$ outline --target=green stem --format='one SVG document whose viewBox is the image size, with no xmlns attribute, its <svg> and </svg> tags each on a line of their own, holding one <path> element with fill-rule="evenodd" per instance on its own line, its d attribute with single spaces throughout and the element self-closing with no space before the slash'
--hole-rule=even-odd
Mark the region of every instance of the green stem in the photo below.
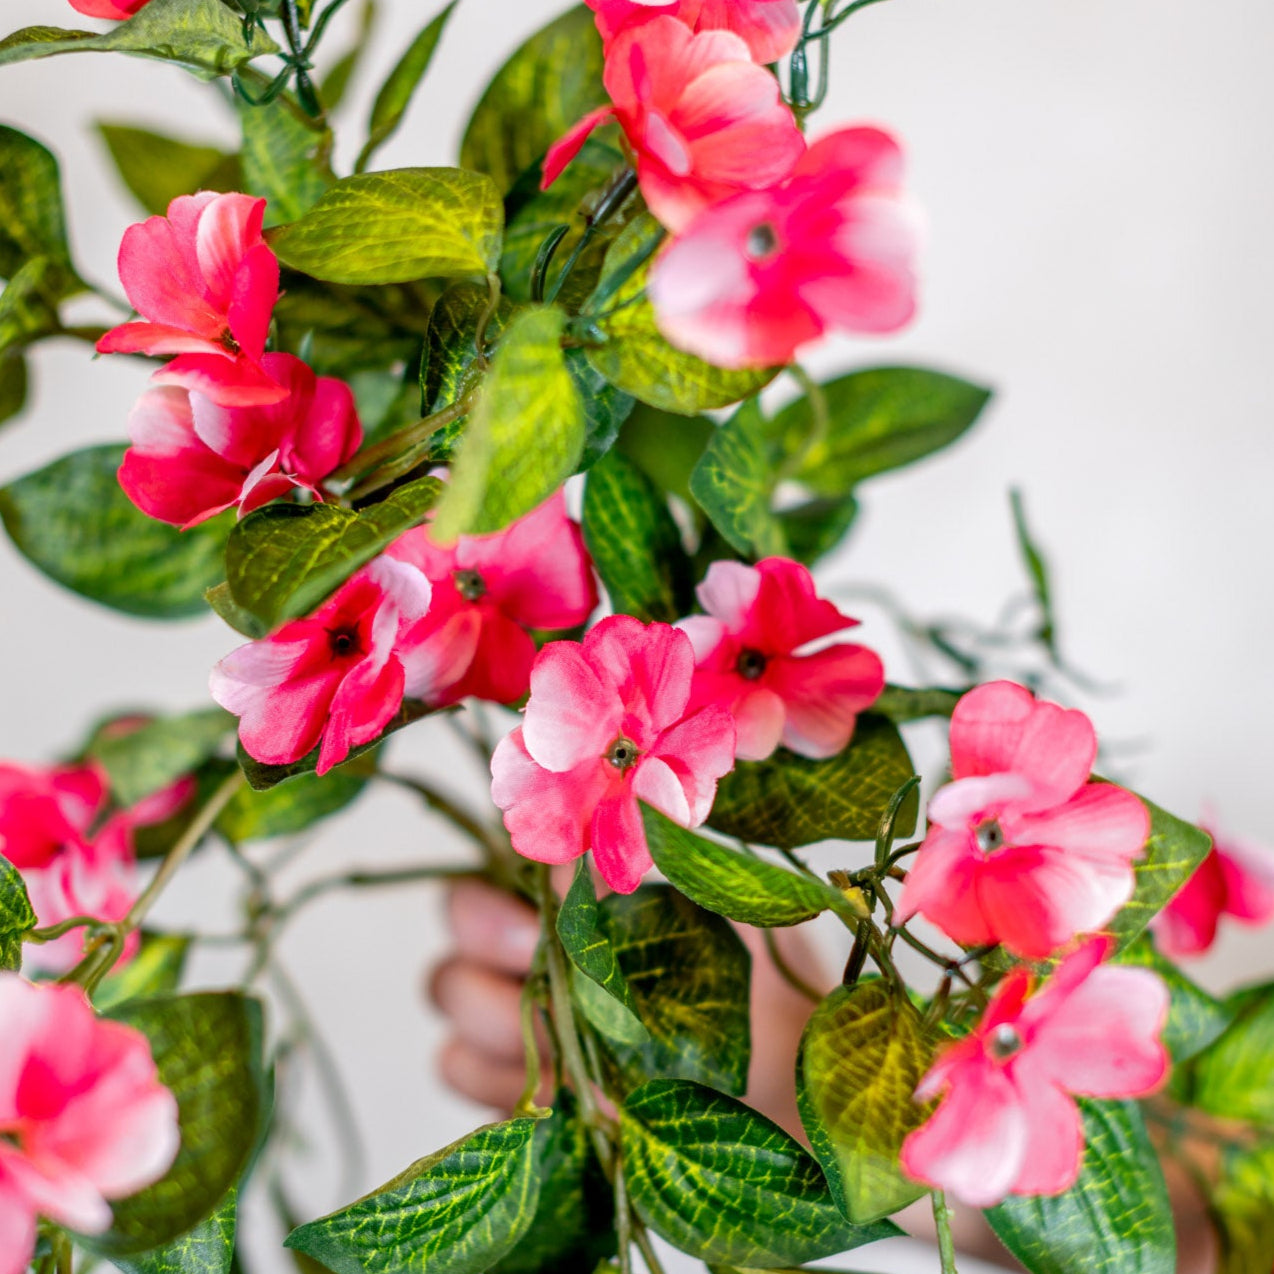
<svg viewBox="0 0 1274 1274">
<path fill-rule="evenodd" d="M 766 927 L 762 932 L 767 952 L 776 970 L 785 982 L 801 995 L 816 1004 L 821 1003 L 823 996 L 790 967 L 780 951 L 772 929 Z"/>
<path fill-rule="evenodd" d="M 521 1026 L 526 1068 L 526 1082 L 522 1093 L 513 1111 L 513 1117 L 546 1118 L 552 1111 L 542 1107 L 535 1101 L 542 1082 L 542 1062 L 535 1030 L 535 1014 L 537 1009 L 538 979 L 528 978 L 521 993 Z"/>
<path fill-rule="evenodd" d="M 665 1274 L 662 1264 L 654 1250 L 653 1245 L 647 1232 L 644 1227 L 639 1225 L 635 1230 L 634 1239 L 650 1274 Z"/>
<path fill-rule="evenodd" d="M 54 941 L 69 932 L 77 928 L 99 926 L 103 926 L 103 921 L 99 918 L 87 916 L 78 916 L 51 926 L 32 930 L 25 934 L 23 940 L 39 944 L 43 944 Z"/>
<path fill-rule="evenodd" d="M 586 225 L 582 235 L 547 294 L 547 300 L 551 303 L 556 300 L 565 283 L 596 234 L 599 227 L 607 221 L 619 210 L 636 188 L 637 180 L 635 170 L 627 169 L 603 194 L 594 212 L 588 216 Z"/>
<path fill-rule="evenodd" d="M 781 467 L 777 481 L 781 481 L 796 475 L 817 448 L 825 444 L 830 434 L 831 424 L 830 413 L 824 389 L 815 379 L 798 364 L 792 364 L 788 369 L 790 375 L 797 381 L 809 401 L 811 413 L 811 427 L 803 445 Z"/>
<path fill-rule="evenodd" d="M 954 1241 L 951 1225 L 952 1221 L 952 1213 L 942 1191 L 932 1191 L 933 1210 L 937 1231 L 942 1274 L 958 1274 Z"/>
<path fill-rule="evenodd" d="M 628 1200 L 622 1162 L 617 1161 L 615 1165 L 613 1188 L 617 1235 L 617 1252 L 620 1274 L 632 1274 L 631 1258 L 632 1234 L 632 1216 Z"/>
<path fill-rule="evenodd" d="M 275 910 L 273 916 L 274 926 L 279 927 L 307 904 L 326 893 L 345 888 L 375 888 L 445 879 L 455 879 L 474 875 L 474 869 L 469 866 L 448 866 L 424 865 L 415 867 L 344 873 L 320 878 L 299 889 L 294 896 Z"/>
</svg>

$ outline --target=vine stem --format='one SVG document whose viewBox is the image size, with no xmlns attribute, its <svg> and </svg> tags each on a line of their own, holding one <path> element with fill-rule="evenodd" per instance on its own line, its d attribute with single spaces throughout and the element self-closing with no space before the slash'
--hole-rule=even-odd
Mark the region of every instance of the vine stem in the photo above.
<svg viewBox="0 0 1274 1274">
<path fill-rule="evenodd" d="M 932 1194 L 933 1210 L 937 1231 L 942 1274 L 958 1274 L 954 1241 L 952 1230 L 952 1214 L 943 1192 L 935 1190 Z"/>
</svg>

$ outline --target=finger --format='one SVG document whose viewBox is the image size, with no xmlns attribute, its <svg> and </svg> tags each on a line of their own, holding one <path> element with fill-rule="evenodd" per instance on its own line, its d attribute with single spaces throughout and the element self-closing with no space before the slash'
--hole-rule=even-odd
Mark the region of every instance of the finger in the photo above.
<svg viewBox="0 0 1274 1274">
<path fill-rule="evenodd" d="M 534 909 L 521 900 L 482 881 L 462 879 L 451 887 L 448 902 L 447 915 L 458 953 L 483 966 L 510 974 L 525 975 L 529 968 L 540 938 L 539 919 Z"/>
<path fill-rule="evenodd" d="M 461 1095 L 477 1103 L 497 1108 L 503 1111 L 511 1110 L 520 1098 L 525 1082 L 524 1068 L 519 1064 L 494 1058 L 457 1037 L 447 1042 L 439 1053 L 438 1068 L 444 1082 Z"/>
<path fill-rule="evenodd" d="M 430 979 L 429 998 L 451 1022 L 457 1037 L 476 1050 L 483 1052 L 496 1060 L 520 1064 L 524 1052 L 521 1028 L 521 982 L 456 956 L 437 966 Z"/>
</svg>

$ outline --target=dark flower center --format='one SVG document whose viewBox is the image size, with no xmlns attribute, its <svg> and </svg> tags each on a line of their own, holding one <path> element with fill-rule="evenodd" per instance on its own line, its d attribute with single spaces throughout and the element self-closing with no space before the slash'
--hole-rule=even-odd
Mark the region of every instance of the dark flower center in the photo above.
<svg viewBox="0 0 1274 1274">
<path fill-rule="evenodd" d="M 487 593 L 487 587 L 481 574 L 474 570 L 458 570 L 453 573 L 453 580 L 458 591 L 463 598 L 470 602 L 479 602 Z"/>
<path fill-rule="evenodd" d="M 236 356 L 241 352 L 241 346 L 228 328 L 221 333 L 220 342 L 227 352 Z"/>
<path fill-rule="evenodd" d="M 749 648 L 745 648 L 740 652 L 736 664 L 736 670 L 740 676 L 748 680 L 757 680 L 763 675 L 768 663 L 768 657 L 762 652 Z"/>
<path fill-rule="evenodd" d="M 328 630 L 329 648 L 333 656 L 340 658 L 361 652 L 361 647 L 357 627 L 346 625 Z"/>
<path fill-rule="evenodd" d="M 987 819 L 976 827 L 974 833 L 977 846 L 984 854 L 990 854 L 1004 847 L 1006 840 L 1003 830 L 996 819 Z"/>
<path fill-rule="evenodd" d="M 606 762 L 621 772 L 626 770 L 636 763 L 640 756 L 640 751 L 635 743 L 626 737 L 621 735 L 614 740 L 605 754 Z"/>
<path fill-rule="evenodd" d="M 774 227 L 766 221 L 753 227 L 748 233 L 745 245 L 745 249 L 749 257 L 759 260 L 763 259 L 773 254 L 779 247 L 778 237 Z"/>
<path fill-rule="evenodd" d="M 991 1056 L 995 1061 L 1004 1062 L 1009 1060 L 1024 1048 L 1025 1042 L 1016 1028 L 1008 1023 L 1003 1023 L 996 1028 L 990 1038 L 988 1047 Z"/>
</svg>

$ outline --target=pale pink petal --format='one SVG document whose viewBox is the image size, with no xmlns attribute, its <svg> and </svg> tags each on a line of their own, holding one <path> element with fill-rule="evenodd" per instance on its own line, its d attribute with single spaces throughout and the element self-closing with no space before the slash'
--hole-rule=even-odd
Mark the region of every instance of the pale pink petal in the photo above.
<svg viewBox="0 0 1274 1274">
<path fill-rule="evenodd" d="M 767 759 L 784 740 L 789 713 L 783 699 L 774 690 L 763 687 L 747 689 L 734 703 L 732 709 L 737 729 L 736 757 L 741 760 L 756 761 Z"/>
<path fill-rule="evenodd" d="M 899 923 L 921 913 L 957 943 L 968 946 L 988 945 L 1000 940 L 983 913 L 978 890 L 984 859 L 973 846 L 971 837 L 966 833 L 933 828 L 926 837 L 921 849 L 910 866 L 896 905 L 895 917 Z"/>
<path fill-rule="evenodd" d="M 985 815 L 996 816 L 999 812 L 999 808 L 1009 803 L 1029 799 L 1034 789 L 1029 779 L 1019 774 L 1002 772 L 993 774 L 959 779 L 942 787 L 930 800 L 927 810 L 929 820 L 953 831 L 963 829 L 967 832 L 970 821 Z"/>
<path fill-rule="evenodd" d="M 729 560 L 720 560 L 710 565 L 704 579 L 696 591 L 696 596 L 706 612 L 719 622 L 725 631 L 735 635 L 742 632 L 748 623 L 761 586 L 762 577 L 757 568 Z"/>
<path fill-rule="evenodd" d="M 643 624 L 631 616 L 618 615 L 605 618 L 584 637 L 582 652 L 604 683 L 613 687 L 625 710 L 620 724 L 635 735 L 634 740 L 642 749 L 650 746 L 658 734 L 682 718 L 688 704 L 694 671 L 694 652 L 685 634 L 664 623 Z"/>
<path fill-rule="evenodd" d="M 194 334 L 184 328 L 146 322 L 133 321 L 119 325 L 104 334 L 97 342 L 95 347 L 98 353 L 141 353 L 158 356 L 194 352 L 217 354 L 224 353 L 224 347 L 219 340 Z"/>
<path fill-rule="evenodd" d="M 477 651 L 482 632 L 482 617 L 475 608 L 460 607 L 436 618 L 433 610 L 403 636 L 397 652 L 404 669 L 406 696 L 432 705 L 454 701 L 450 692 L 470 668 Z"/>
<path fill-rule="evenodd" d="M 36 1164 L 26 1156 L 13 1155 L 6 1165 L 8 1174 L 18 1190 L 37 1211 L 62 1225 L 85 1234 L 101 1234 L 110 1227 L 112 1216 L 111 1208 L 94 1184 L 73 1166 L 55 1161 L 47 1164 Z"/>
<path fill-rule="evenodd" d="M 219 194 L 203 208 L 197 225 L 195 245 L 199 268 L 206 287 L 209 302 L 225 315 L 235 295 L 238 271 L 246 255 L 253 249 L 263 245 L 261 233 L 266 204 L 265 199 L 232 192 Z"/>
<path fill-rule="evenodd" d="M 592 132 L 610 120 L 614 113 L 614 107 L 608 106 L 596 109 L 585 116 L 549 148 L 544 160 L 541 190 L 546 190 L 553 185 L 564 170 L 578 154 Z"/>
<path fill-rule="evenodd" d="M 657 757 L 648 756 L 642 759 L 635 768 L 632 780 L 632 789 L 635 796 L 683 827 L 688 827 L 691 822 L 691 812 L 685 791 L 678 777 L 668 765 Z"/>
<path fill-rule="evenodd" d="M 598 872 L 609 887 L 619 894 L 630 894 L 636 890 L 646 872 L 653 867 L 637 800 L 630 789 L 623 787 L 603 798 L 594 809 L 590 831 L 590 842 Z"/>
<path fill-rule="evenodd" d="M 35 1210 L 18 1185 L 6 1172 L 5 1164 L 10 1155 L 0 1149 L 0 1274 L 26 1274 L 35 1245 L 37 1226 Z"/>
<path fill-rule="evenodd" d="M 718 780 L 733 769 L 737 737 L 735 724 L 730 712 L 718 707 L 706 707 L 682 720 L 660 736 L 650 755 L 663 761 L 677 778 L 684 790 L 689 810 L 689 821 L 686 825 L 692 827 L 702 824 L 711 812 Z"/>
<path fill-rule="evenodd" d="M 897 191 L 901 186 L 904 169 L 904 155 L 896 139 L 885 131 L 874 127 L 857 126 L 839 129 L 812 142 L 794 169 L 794 178 L 815 180 L 830 187 L 828 203 L 857 187 Z"/>
<path fill-rule="evenodd" d="M 1024 1152 L 1020 1171 L 1012 1187 L 1012 1193 L 1023 1196 L 1050 1196 L 1065 1192 L 1075 1185 L 1081 1169 L 1084 1150 L 1083 1123 L 1074 1099 L 1049 1083 L 1031 1087 L 1024 1095 L 1028 1109 L 1028 1143 Z"/>
<path fill-rule="evenodd" d="M 1274 854 L 1264 847 L 1229 837 L 1216 850 L 1225 884 L 1227 913 L 1242 921 L 1254 924 L 1264 924 L 1274 918 Z"/>
<path fill-rule="evenodd" d="M 725 625 L 719 620 L 710 616 L 692 616 L 677 621 L 676 627 L 688 636 L 695 654 L 697 664 L 702 664 L 716 653 L 726 635 Z"/>
<path fill-rule="evenodd" d="M 287 397 L 287 388 L 276 383 L 258 365 L 243 358 L 235 358 L 227 354 L 181 354 L 152 376 L 152 384 L 174 385 L 202 394 L 215 402 L 228 406 L 252 406 L 276 403 Z"/>
<path fill-rule="evenodd" d="M 796 0 L 704 0 L 697 24 L 700 29 L 719 27 L 734 31 L 747 42 L 753 60 L 762 65 L 778 62 L 791 53 L 800 34 L 801 20 Z"/>
<path fill-rule="evenodd" d="M 531 670 L 537 654 L 534 640 L 523 628 L 497 610 L 484 612 L 478 631 L 477 647 L 466 671 L 451 688 L 447 697 L 451 701 L 472 697 L 498 703 L 514 703 L 529 691 Z"/>
<path fill-rule="evenodd" d="M 370 658 L 360 661 L 341 682 L 332 699 L 326 724 L 322 734 L 322 745 L 315 772 L 321 776 L 346 759 L 352 748 L 371 742 L 378 737 L 402 705 L 404 686 L 403 664 L 394 656 L 383 664 Z"/>
<path fill-rule="evenodd" d="M 591 759 L 600 759 L 621 730 L 622 705 L 611 686 L 602 683 L 595 670 L 589 650 L 571 642 L 552 642 L 541 650 L 530 675 L 531 698 L 524 717 L 523 736 L 527 750 L 538 763 L 555 772 L 564 773 Z M 594 637 L 603 625 L 598 625 L 589 636 Z"/>
<path fill-rule="evenodd" d="M 205 298 L 204 280 L 199 275 L 189 251 L 169 218 L 153 216 L 143 222 L 129 227 L 122 238 L 118 261 L 120 279 L 130 303 L 138 314 L 155 323 L 182 330 L 209 340 L 218 340 L 226 325 L 224 314 Z"/>
<path fill-rule="evenodd" d="M 820 759 L 836 755 L 847 746 L 855 728 L 857 716 L 876 701 L 884 687 L 884 669 L 879 657 L 867 648 L 843 643 L 806 656 L 775 658 L 765 672 L 765 684 L 785 702 L 786 715 L 782 742 L 791 750 L 808 757 Z"/>
<path fill-rule="evenodd" d="M 1046 845 L 1097 863 L 1130 863 L 1143 856 L 1150 832 L 1150 815 L 1144 803 L 1132 793 L 1108 783 L 1095 782 L 1084 785 L 1071 799 L 1048 810 L 1022 816 L 1007 815 L 1004 820 L 1004 831 L 1016 845 Z"/>
</svg>

